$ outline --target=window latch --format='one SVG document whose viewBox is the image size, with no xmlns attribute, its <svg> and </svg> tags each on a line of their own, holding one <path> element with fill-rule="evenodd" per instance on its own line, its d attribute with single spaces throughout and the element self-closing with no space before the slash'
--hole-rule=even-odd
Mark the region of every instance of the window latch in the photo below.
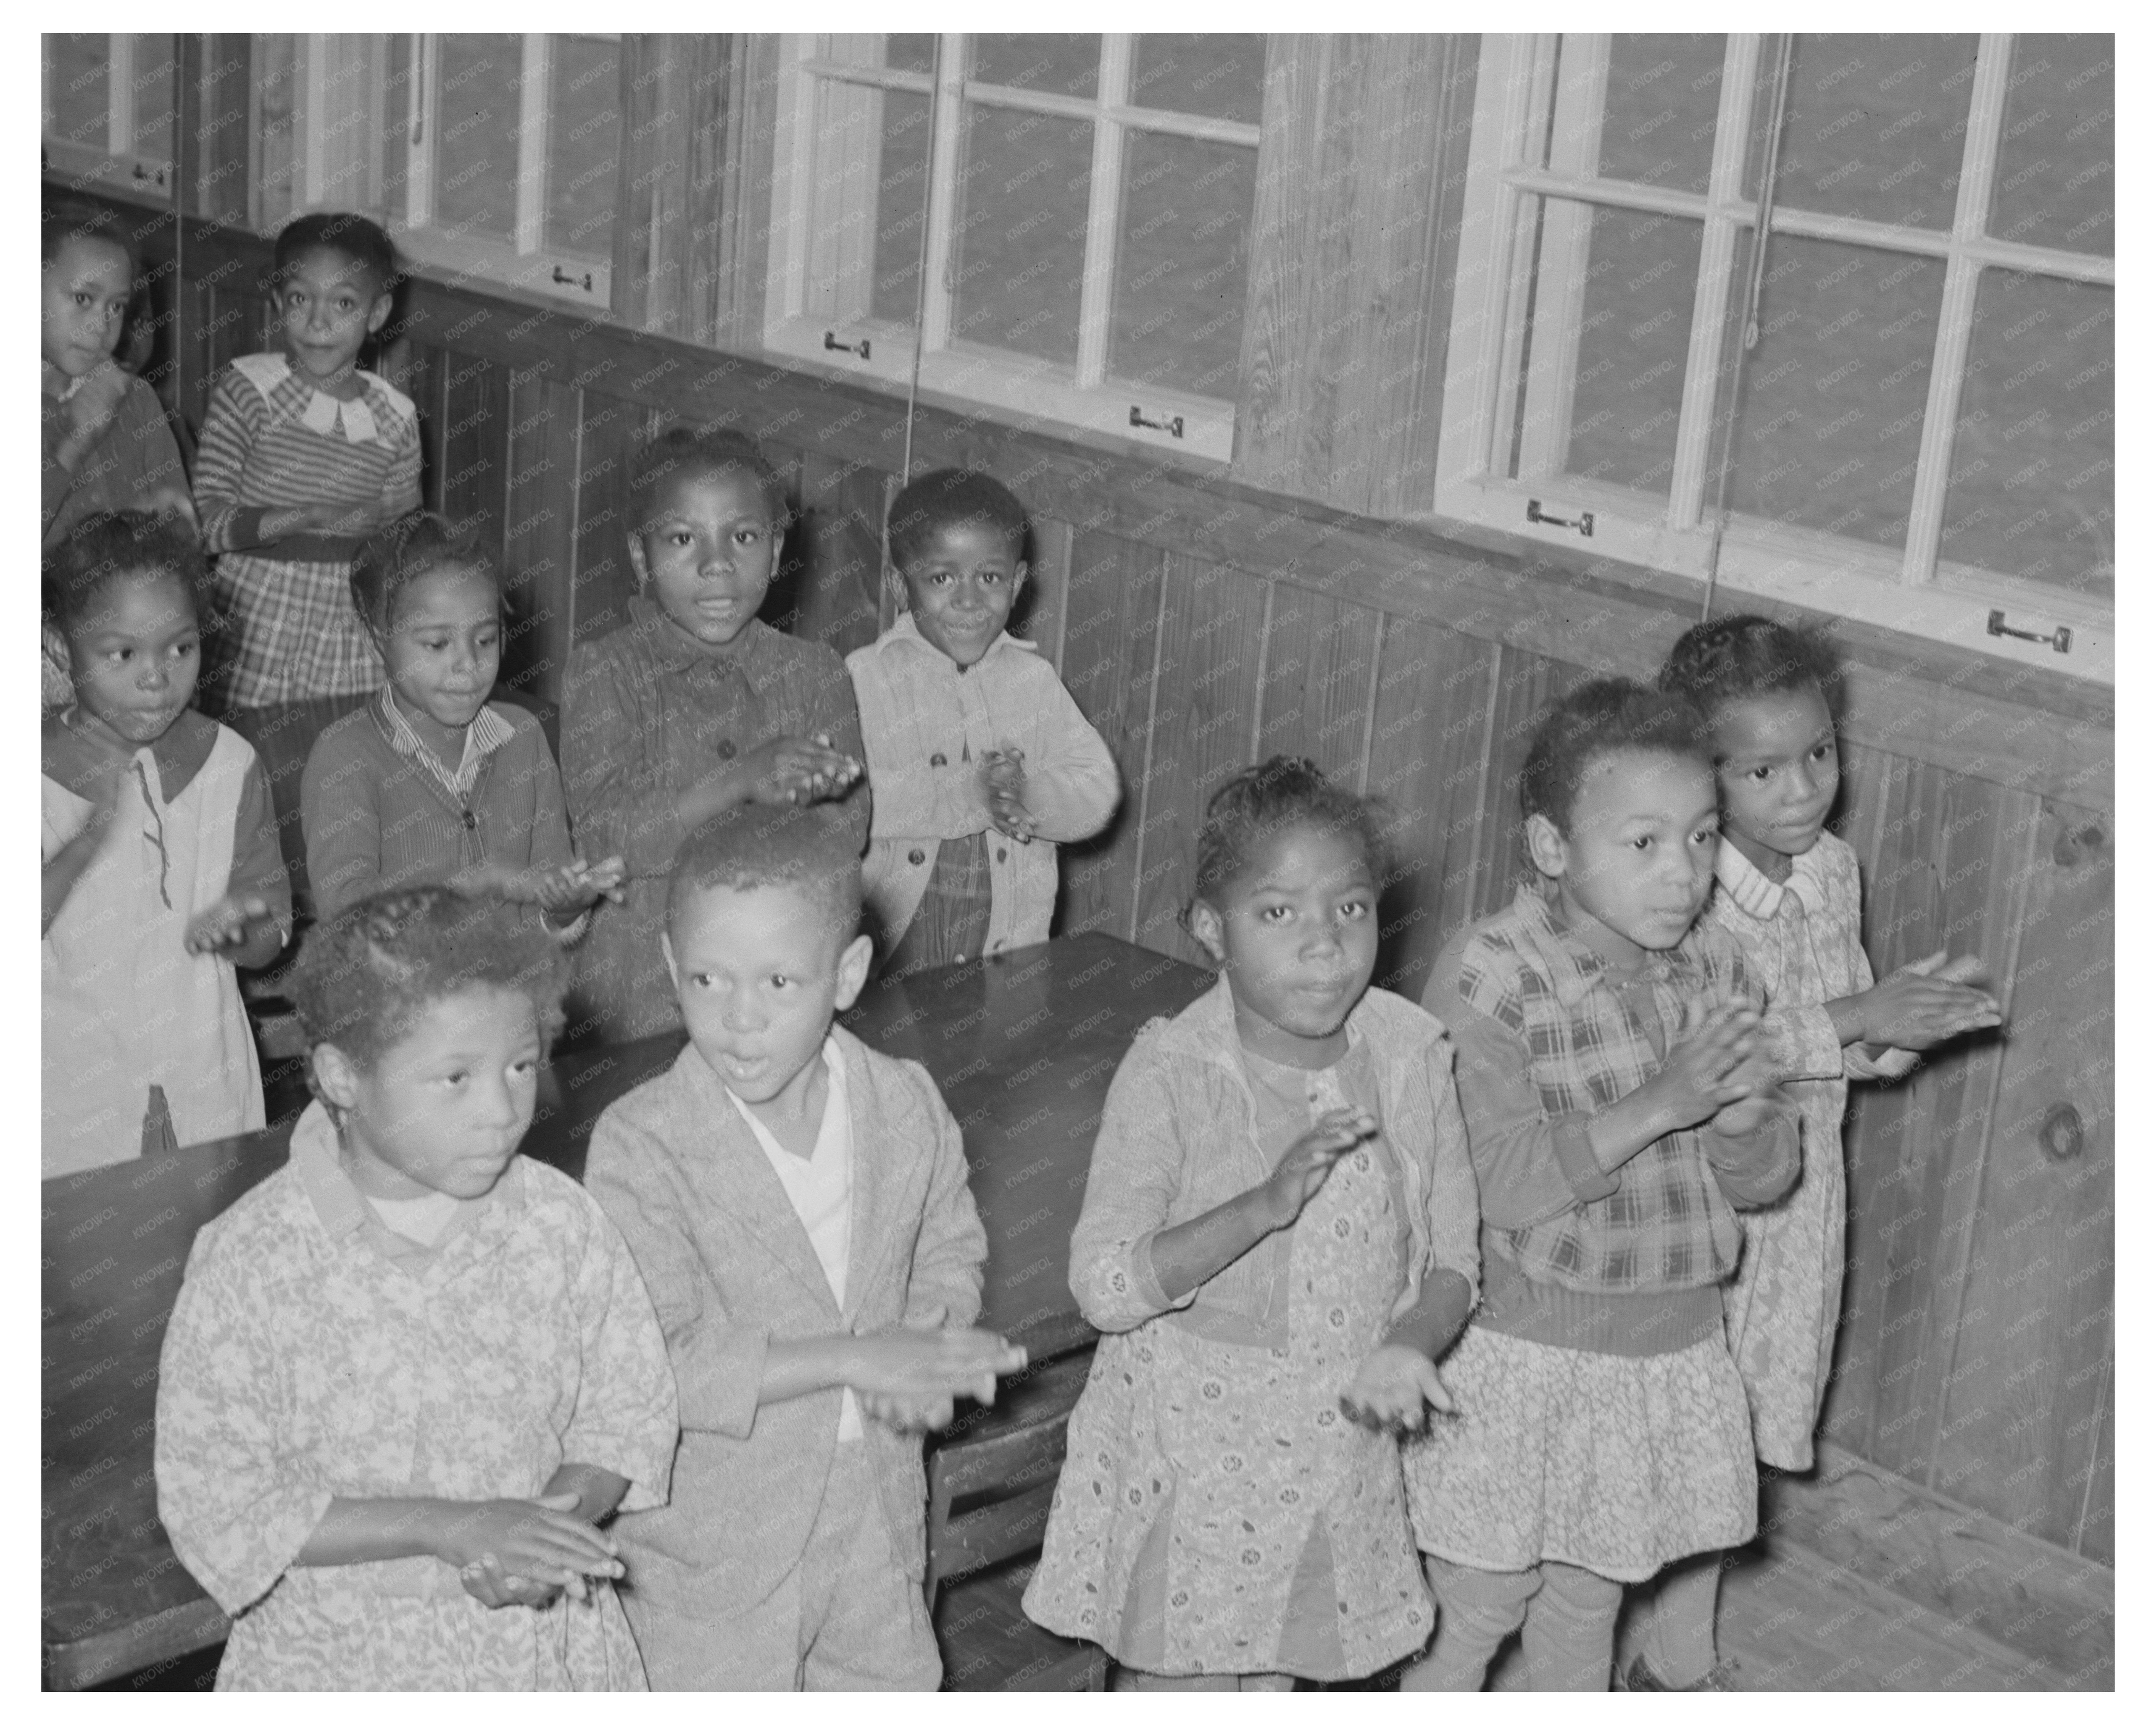
<svg viewBox="0 0 2156 1725">
<path fill-rule="evenodd" d="M 1594 516 L 1592 511 L 1582 511 L 1576 520 L 1569 520 L 1544 512 L 1538 500 L 1530 499 L 1527 505 L 1527 519 L 1531 524 L 1548 525 L 1569 529 L 1576 529 L 1583 537 L 1593 537 Z"/>
<path fill-rule="evenodd" d="M 2060 625 L 2049 634 L 2010 627 L 2007 623 L 2005 611 L 1995 608 L 1988 613 L 1987 632 L 1991 636 L 2009 636 L 2033 642 L 2050 644 L 2057 654 L 2067 654 L 2071 650 L 2072 634 L 2070 627 Z"/>
<path fill-rule="evenodd" d="M 839 351 L 856 354 L 864 361 L 869 361 L 871 354 L 871 339 L 864 336 L 857 343 L 842 342 L 837 339 L 835 332 L 828 330 L 824 332 L 823 346 L 826 351 Z"/>
<path fill-rule="evenodd" d="M 558 263 L 552 266 L 551 280 L 557 285 L 578 285 L 587 293 L 593 290 L 593 279 L 591 272 L 586 272 L 580 278 L 564 271 Z"/>
<path fill-rule="evenodd" d="M 1139 406 L 1133 404 L 1130 409 L 1129 424 L 1133 427 L 1164 430 L 1179 440 L 1184 434 L 1184 418 L 1180 414 L 1161 419 L 1147 419 Z"/>
</svg>

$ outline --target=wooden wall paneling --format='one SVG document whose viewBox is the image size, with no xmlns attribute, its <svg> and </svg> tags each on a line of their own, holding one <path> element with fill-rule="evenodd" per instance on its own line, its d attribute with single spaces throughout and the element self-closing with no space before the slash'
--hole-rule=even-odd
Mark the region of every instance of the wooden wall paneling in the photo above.
<svg viewBox="0 0 2156 1725">
<path fill-rule="evenodd" d="M 2106 1365 L 2101 1415 L 2093 1439 L 2082 1507 L 2076 1529 L 2072 1549 L 2085 1558 L 2111 1566 L 2115 1561 L 2115 1456 L 2116 1399 L 2115 1373 L 2110 1363 L 2115 1356 L 2116 1322 L 2107 1326 L 2104 1346 Z"/>
<path fill-rule="evenodd" d="M 1509 903 L 1526 867 L 1519 849 L 1520 809 L 1518 778 L 1542 709 L 1589 675 L 1584 668 L 1506 646 L 1496 654 L 1482 770 L 1475 800 L 1481 816 L 1474 832 L 1467 921 L 1489 914 Z"/>
<path fill-rule="evenodd" d="M 630 514 L 628 484 L 635 448 L 649 430 L 652 412 L 639 403 L 587 388 L 581 392 L 579 465 L 575 476 L 577 497 L 575 588 L 572 639 L 576 644 L 598 637 L 628 619 L 628 600 L 638 591 L 627 545 Z"/>
<path fill-rule="evenodd" d="M 1063 848 L 1060 860 L 1062 887 L 1058 928 L 1067 935 L 1098 930 L 1130 939 L 1136 924 L 1136 882 L 1158 679 L 1166 562 L 1158 551 L 1111 535 L 1077 531 L 1071 536 L 1060 669 L 1065 688 L 1116 757 L 1122 800 L 1110 826 L 1094 839 Z"/>
<path fill-rule="evenodd" d="M 510 470 L 509 386 L 507 370 L 487 360 L 451 354 L 441 376 L 442 512 L 478 533 L 497 560 L 505 553 Z"/>
<path fill-rule="evenodd" d="M 1307 756 L 1342 783 L 1359 789 L 1368 760 L 1370 714 L 1377 672 L 1380 613 L 1282 583 L 1271 583 L 1253 760 L 1280 753 Z"/>
<path fill-rule="evenodd" d="M 510 588 L 512 614 L 503 656 L 501 682 L 534 698 L 547 717 L 551 741 L 558 741 L 556 722 L 574 628 L 579 417 L 578 392 L 542 375 L 511 373 L 508 377 L 503 567 Z"/>
<path fill-rule="evenodd" d="M 1474 78 L 1474 39 L 1443 35 L 1270 35 L 1234 466 L 1238 477 L 1372 513 L 1427 510 L 1434 484 L 1439 392 L 1450 309 L 1450 274 Z"/>
<path fill-rule="evenodd" d="M 1166 561 L 1166 590 L 1152 743 L 1143 787 L 1135 939 L 1154 950 L 1201 964 L 1210 961 L 1180 924 L 1192 887 L 1196 835 L 1207 797 L 1223 779 L 1250 762 L 1253 716 L 1257 712 L 1263 648 L 1264 584 L 1229 567 L 1173 556 Z"/>
<path fill-rule="evenodd" d="M 2020 953 L 2001 997 L 2010 1022 L 1990 1119 L 1971 1255 L 1946 1384 L 1933 1482 L 1935 1488 L 2053 1542 L 2071 1544 L 2077 1532 L 2108 1389 L 2112 1290 L 2113 1006 L 2108 987 L 2114 874 L 2108 829 L 2087 809 L 2027 801 L 2022 901 L 2013 908 Z M 2009 956 L 1989 955 L 2003 973 Z"/>
<path fill-rule="evenodd" d="M 1414 620 L 1388 618 L 1383 630 L 1368 759 L 1366 790 L 1387 799 L 1394 875 L 1381 906 L 1382 938 L 1376 981 L 1419 1001 L 1439 947 L 1475 915 L 1478 839 L 1490 815 L 1481 798 L 1499 653 L 1486 644 Z"/>
<path fill-rule="evenodd" d="M 1061 670 L 1074 533 L 1068 522 L 1035 516 L 1031 524 L 1030 563 L 1025 590 L 1014 610 L 1015 634 L 1034 643 L 1049 661 Z"/>
<path fill-rule="evenodd" d="M 403 334 L 386 345 L 377 363 L 381 375 L 412 400 L 417 411 L 421 449 L 422 507 L 438 511 L 442 508 L 444 453 L 442 442 L 443 413 L 443 376 L 449 367 L 444 352 L 429 341 Z"/>
<path fill-rule="evenodd" d="M 799 457 L 797 495 L 803 515 L 788 533 L 788 557 L 796 566 L 787 624 L 767 609 L 766 619 L 799 636 L 824 642 L 841 655 L 874 641 L 877 635 L 882 572 L 881 526 L 888 495 L 889 475 L 874 467 L 832 459 L 812 449 Z"/>
</svg>

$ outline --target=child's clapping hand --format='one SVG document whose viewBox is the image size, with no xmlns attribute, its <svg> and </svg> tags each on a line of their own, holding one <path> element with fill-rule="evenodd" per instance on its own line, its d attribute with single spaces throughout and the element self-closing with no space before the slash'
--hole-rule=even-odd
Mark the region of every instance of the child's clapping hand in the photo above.
<svg viewBox="0 0 2156 1725">
<path fill-rule="evenodd" d="M 1896 971 L 1858 999 L 1863 1040 L 1871 1044 L 1915 1050 L 1926 1049 L 1971 1031 L 1999 1025 L 2004 1017 L 1995 997 L 1973 984 L 1985 973 L 1982 961 L 1972 955 L 1949 961 L 1943 948 Z"/>
<path fill-rule="evenodd" d="M 1449 1414 L 1457 1410 L 1440 1380 L 1435 1363 L 1415 1348 L 1400 1343 L 1380 1344 L 1367 1358 L 1340 1400 L 1343 1413 L 1363 1425 L 1397 1435 L 1418 1432 L 1424 1427 L 1428 1408 Z"/>
<path fill-rule="evenodd" d="M 543 1605 L 562 1589 L 580 1600 L 588 1597 L 587 1575 L 618 1579 L 624 1573 L 613 1539 L 572 1512 L 581 1500 L 572 1491 L 530 1499 L 499 1499 L 463 1507 L 444 1531 L 438 1555 L 456 1568 L 465 1590 L 490 1607 L 515 1604 Z"/>
<path fill-rule="evenodd" d="M 238 960 L 242 951 L 258 943 L 267 932 L 274 935 L 275 928 L 270 904 L 258 895 L 228 892 L 188 921 L 184 937 L 185 949 L 191 954 L 217 954 Z"/>
<path fill-rule="evenodd" d="M 1322 1187 L 1339 1158 L 1378 1130 L 1374 1117 L 1361 1110 L 1343 1107 L 1327 1113 L 1287 1148 L 1264 1188 L 1275 1227 L 1290 1226 Z"/>
<path fill-rule="evenodd" d="M 1649 1082 L 1660 1091 L 1659 1101 L 1667 1109 L 1675 1128 L 1696 1126 L 1751 1096 L 1758 1076 L 1743 1067 L 1759 1045 L 1761 1020 L 1758 1013 L 1747 1004 L 1728 1000 L 1707 1003 L 1696 999 L 1686 1001 L 1682 1026 L 1661 1070 Z"/>
<path fill-rule="evenodd" d="M 1742 1137 L 1755 1132 L 1773 1115 L 1780 1093 L 1773 1075 L 1773 1068 L 1766 1039 L 1763 1036 L 1753 1045 L 1751 1051 L 1724 1076 L 1724 1086 L 1743 1086 L 1746 1092 L 1738 1100 L 1724 1105 L 1712 1117 L 1711 1124 L 1716 1132 L 1726 1137 Z"/>
<path fill-rule="evenodd" d="M 533 899 L 546 913 L 557 919 L 569 919 L 603 898 L 619 903 L 624 897 L 621 884 L 626 872 L 624 859 L 617 855 L 594 865 L 576 859 L 552 869 L 534 870 L 531 884 Z"/>
<path fill-rule="evenodd" d="M 744 753 L 732 768 L 746 786 L 748 800 L 767 804 L 804 804 L 842 795 L 862 776 L 861 762 L 834 748 L 829 736 L 819 732 L 808 739 L 778 736 Z"/>
<path fill-rule="evenodd" d="M 1024 1368 L 1027 1353 L 993 1332 L 975 1328 L 920 1328 L 901 1324 L 861 1339 L 858 1361 L 847 1378 L 865 1411 L 891 1424 L 898 1418 L 924 1418 L 942 1409 L 942 1423 L 948 1422 L 950 1402 L 963 1394 L 984 1404 L 993 1403 L 997 1376 Z"/>
<path fill-rule="evenodd" d="M 76 450 L 86 449 L 110 424 L 126 395 L 131 380 L 128 373 L 108 356 L 82 376 L 64 400 L 69 429 L 69 442 Z"/>
<path fill-rule="evenodd" d="M 998 831 L 1022 843 L 1029 843 L 1038 829 L 1038 819 L 1027 810 L 1024 799 L 1024 779 L 1023 751 L 1011 747 L 991 750 L 983 756 L 979 766 L 978 783 L 992 822 Z"/>
</svg>

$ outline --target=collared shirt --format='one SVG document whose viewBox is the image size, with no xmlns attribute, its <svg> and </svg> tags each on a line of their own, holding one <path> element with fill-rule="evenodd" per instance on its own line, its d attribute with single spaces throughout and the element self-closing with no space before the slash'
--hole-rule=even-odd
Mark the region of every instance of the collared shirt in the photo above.
<svg viewBox="0 0 2156 1725">
<path fill-rule="evenodd" d="M 1787 1188 L 1796 1174 L 1795 1130 L 1781 1112 L 1741 1138 L 1688 1127 L 1657 1139 L 1611 1173 L 1599 1167 L 1588 1147 L 1591 1117 L 1640 1088 L 1660 1070 L 1681 1031 L 1686 1001 L 1734 997 L 1762 1007 L 1763 995 L 1733 942 L 1712 926 L 1696 925 L 1670 952 L 1648 954 L 1638 971 L 1620 977 L 1587 942 L 1555 923 L 1543 893 L 1523 885 L 1509 908 L 1459 932 L 1440 953 L 1424 1004 L 1444 1015 L 1460 1047 L 1457 1077 L 1483 1208 L 1486 1246 L 1531 1279 L 1586 1294 L 1666 1292 L 1713 1286 L 1735 1269 L 1741 1237 L 1731 1202 L 1765 1203 Z"/>
<path fill-rule="evenodd" d="M 445 766 L 432 748 L 419 736 L 397 701 L 391 686 L 384 685 L 378 700 L 393 748 L 424 768 L 459 803 L 468 800 L 486 756 L 506 744 L 515 735 L 515 728 L 490 706 L 483 706 L 465 731 L 459 762 L 454 771 Z"/>
<path fill-rule="evenodd" d="M 429 1557 L 311 1568 L 295 1560 L 333 1497 L 530 1498 L 567 1461 L 597 1466 L 628 1479 L 625 1511 L 665 1502 L 678 1429 L 665 1340 L 625 1243 L 592 1199 L 564 1174 L 518 1157 L 485 1198 L 465 1204 L 433 1248 L 387 1229 L 339 1165 L 336 1131 L 318 1102 L 295 1125 L 289 1163 L 200 1230 L 167 1332 L 160 1368 L 155 1432 L 158 1510 L 178 1558 L 234 1621 L 219 1686 L 323 1689 L 643 1686 L 626 1622 L 603 1582 L 594 1608 L 490 1610 L 464 1594 L 454 1570 Z"/>
<path fill-rule="evenodd" d="M 845 1307 L 853 1191 L 853 1137 L 844 1069 L 834 1041 L 827 1034 L 819 1054 L 828 1076 L 828 1091 L 812 1154 L 805 1159 L 786 1149 L 744 1100 L 726 1086 L 727 1097 L 754 1135 L 806 1232 L 839 1307 Z M 858 1439 L 862 1433 L 861 1416 L 853 1389 L 843 1389 L 838 1439 L 842 1441 Z"/>
</svg>

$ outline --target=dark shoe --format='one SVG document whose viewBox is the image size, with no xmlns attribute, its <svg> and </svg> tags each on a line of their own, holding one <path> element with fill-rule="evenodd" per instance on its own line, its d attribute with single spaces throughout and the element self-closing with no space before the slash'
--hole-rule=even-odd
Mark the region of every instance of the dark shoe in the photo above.
<svg viewBox="0 0 2156 1725">
<path fill-rule="evenodd" d="M 1740 1692 L 1743 1686 L 1736 1679 L 1740 1668 L 1734 1661 L 1719 1659 L 1707 1675 L 1695 1682 L 1680 1686 L 1667 1685 L 1655 1675 L 1644 1656 L 1635 1656 L 1622 1672 L 1618 1686 L 1621 1690 L 1635 1692 Z"/>
</svg>

